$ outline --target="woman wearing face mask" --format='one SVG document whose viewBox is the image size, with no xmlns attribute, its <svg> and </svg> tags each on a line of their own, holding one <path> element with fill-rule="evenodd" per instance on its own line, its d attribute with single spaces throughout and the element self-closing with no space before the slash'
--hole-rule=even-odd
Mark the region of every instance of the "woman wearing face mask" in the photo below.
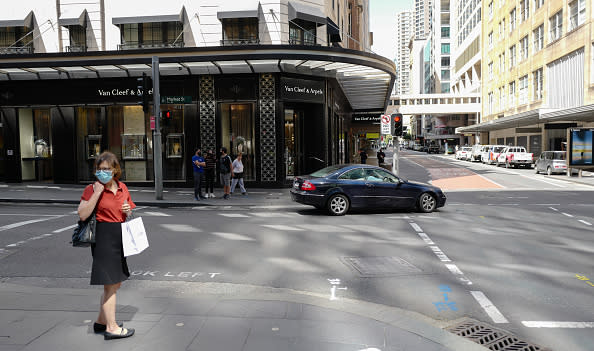
<svg viewBox="0 0 594 351">
<path fill-rule="evenodd" d="M 95 333 L 103 333 L 105 340 L 124 338 L 134 335 L 134 329 L 124 328 L 116 323 L 116 293 L 122 282 L 130 276 L 126 260 L 123 254 L 121 224 L 136 206 L 132 201 L 126 185 L 118 180 L 121 175 L 121 169 L 117 158 L 112 152 L 104 152 L 96 158 L 95 167 L 97 181 L 85 188 L 78 209 L 78 214 L 81 220 L 86 220 L 96 209 L 96 243 L 91 245 L 93 260 L 90 285 L 103 285 L 103 294 L 101 298 L 99 314 L 94 326 Z"/>
</svg>

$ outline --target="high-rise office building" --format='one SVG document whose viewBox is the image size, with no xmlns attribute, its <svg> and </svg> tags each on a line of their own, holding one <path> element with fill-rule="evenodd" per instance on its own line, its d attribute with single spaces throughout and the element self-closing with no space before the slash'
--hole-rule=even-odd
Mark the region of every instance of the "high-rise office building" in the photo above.
<svg viewBox="0 0 594 351">
<path fill-rule="evenodd" d="M 409 94 L 410 92 L 410 55 L 409 42 L 412 35 L 412 12 L 408 11 L 402 11 L 397 16 L 397 63 L 398 75 L 396 85 L 396 95 Z"/>
<path fill-rule="evenodd" d="M 451 90 L 455 93 L 476 93 L 480 92 L 481 70 L 481 49 L 480 45 L 481 35 L 481 0 L 452 0 L 451 23 L 451 37 L 452 53 L 451 58 L 443 59 L 443 64 L 451 65 L 452 69 Z"/>
<path fill-rule="evenodd" d="M 414 31 L 415 38 L 420 39 L 424 39 L 430 35 L 431 28 L 431 24 L 432 12 L 431 13 L 432 0 L 415 0 L 414 19 Z"/>
</svg>

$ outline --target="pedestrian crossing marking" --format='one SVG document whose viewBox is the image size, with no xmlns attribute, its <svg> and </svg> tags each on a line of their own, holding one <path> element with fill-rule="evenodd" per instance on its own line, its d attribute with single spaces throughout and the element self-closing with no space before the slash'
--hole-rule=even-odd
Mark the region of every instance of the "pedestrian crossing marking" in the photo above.
<svg viewBox="0 0 594 351">
<path fill-rule="evenodd" d="M 282 231 L 302 231 L 305 229 L 283 225 L 262 225 L 265 227 Z"/>
<path fill-rule="evenodd" d="M 171 215 L 161 212 L 143 212 L 142 215 L 151 216 L 171 216 Z"/>
<path fill-rule="evenodd" d="M 181 224 L 160 224 L 162 227 L 168 230 L 176 232 L 200 232 L 203 231 L 199 229 L 189 225 Z"/>
<path fill-rule="evenodd" d="M 244 241 L 255 241 L 255 239 L 248 236 L 232 233 L 218 232 L 214 232 L 210 234 L 229 240 Z"/>
<path fill-rule="evenodd" d="M 309 231 L 316 232 L 332 232 L 339 233 L 352 232 L 354 231 L 350 229 L 343 226 L 344 227 L 339 227 L 334 225 L 312 224 L 309 224 L 305 225 L 298 225 L 298 227 L 302 228 Z"/>
<path fill-rule="evenodd" d="M 236 218 L 246 218 L 250 216 L 248 216 L 243 214 L 229 213 L 220 213 L 218 214 L 225 217 Z"/>
<path fill-rule="evenodd" d="M 278 217 L 291 218 L 297 215 L 294 213 L 289 213 L 269 212 L 252 212 L 254 213 L 249 213 L 250 215 L 258 217 L 262 217 L 271 218 Z"/>
</svg>

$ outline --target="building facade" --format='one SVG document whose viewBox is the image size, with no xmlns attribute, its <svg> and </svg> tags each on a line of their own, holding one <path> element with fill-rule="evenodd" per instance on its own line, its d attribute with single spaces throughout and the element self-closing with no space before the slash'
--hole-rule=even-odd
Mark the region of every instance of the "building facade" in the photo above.
<svg viewBox="0 0 594 351">
<path fill-rule="evenodd" d="M 61 183 L 87 183 L 93 179 L 93 162 L 96 155 L 105 150 L 113 151 L 121 161 L 124 181 L 141 185 L 154 183 L 154 157 L 162 158 L 164 183 L 169 186 L 189 186 L 192 182 L 191 158 L 196 148 L 217 150 L 224 145 L 232 155 L 243 154 L 246 181 L 263 186 L 283 186 L 293 177 L 332 164 L 349 161 L 358 137 L 352 134 L 352 115 L 359 113 L 384 112 L 394 82 L 395 68 L 392 61 L 368 52 L 370 45 L 368 1 L 279 1 L 270 3 L 222 1 L 127 1 L 123 4 L 114 0 L 81 2 L 57 1 L 51 7 L 43 0 L 25 0 L 0 14 L 0 181 L 43 181 Z M 146 90 L 138 80 L 145 74 L 150 78 L 156 59 L 159 65 L 160 112 L 154 113 L 152 84 Z M 156 155 L 153 149 L 155 117 L 161 122 L 162 154 Z M 144 95 L 149 95 L 151 106 L 145 110 L 139 103 Z"/>
<path fill-rule="evenodd" d="M 569 127 L 591 127 L 594 120 L 594 93 L 593 42 L 594 34 L 592 1 L 574 0 L 533 1 L 523 0 L 507 2 L 493 1 L 483 2 L 484 18 L 482 22 L 483 29 L 482 44 L 482 91 L 483 103 L 481 123 L 464 128 L 458 131 L 480 133 L 482 143 L 523 145 L 536 155 L 545 150 L 563 150 Z"/>
<path fill-rule="evenodd" d="M 397 50 L 396 48 L 397 56 L 397 65 L 398 75 L 395 92 L 397 95 L 408 94 L 410 93 L 410 57 L 409 42 L 412 36 L 412 12 L 408 11 L 402 11 L 397 16 Z"/>
<path fill-rule="evenodd" d="M 432 4 L 433 0 L 415 0 L 414 17 L 414 36 L 418 39 L 424 39 L 430 36 L 432 19 Z"/>
<path fill-rule="evenodd" d="M 476 93 L 480 93 L 481 73 L 481 48 L 480 44 L 482 24 L 481 20 L 482 4 L 481 0 L 457 0 L 453 1 L 452 14 L 452 54 L 450 59 L 444 60 L 443 65 L 448 65 L 452 67 L 451 91 L 456 94 Z"/>
</svg>

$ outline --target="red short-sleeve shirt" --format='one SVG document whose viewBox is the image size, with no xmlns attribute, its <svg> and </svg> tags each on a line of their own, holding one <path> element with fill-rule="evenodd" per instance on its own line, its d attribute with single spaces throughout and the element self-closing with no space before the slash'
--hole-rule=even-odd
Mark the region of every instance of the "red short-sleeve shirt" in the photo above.
<svg viewBox="0 0 594 351">
<path fill-rule="evenodd" d="M 96 209 L 96 218 L 98 222 L 123 222 L 126 220 L 126 216 L 120 209 L 126 200 L 132 209 L 137 206 L 132 202 L 130 194 L 127 187 L 124 183 L 117 181 L 118 188 L 115 194 L 106 188 L 99 200 Z M 89 200 L 93 194 L 93 185 L 91 184 L 86 187 L 81 197 L 81 200 L 89 201 Z"/>
</svg>

